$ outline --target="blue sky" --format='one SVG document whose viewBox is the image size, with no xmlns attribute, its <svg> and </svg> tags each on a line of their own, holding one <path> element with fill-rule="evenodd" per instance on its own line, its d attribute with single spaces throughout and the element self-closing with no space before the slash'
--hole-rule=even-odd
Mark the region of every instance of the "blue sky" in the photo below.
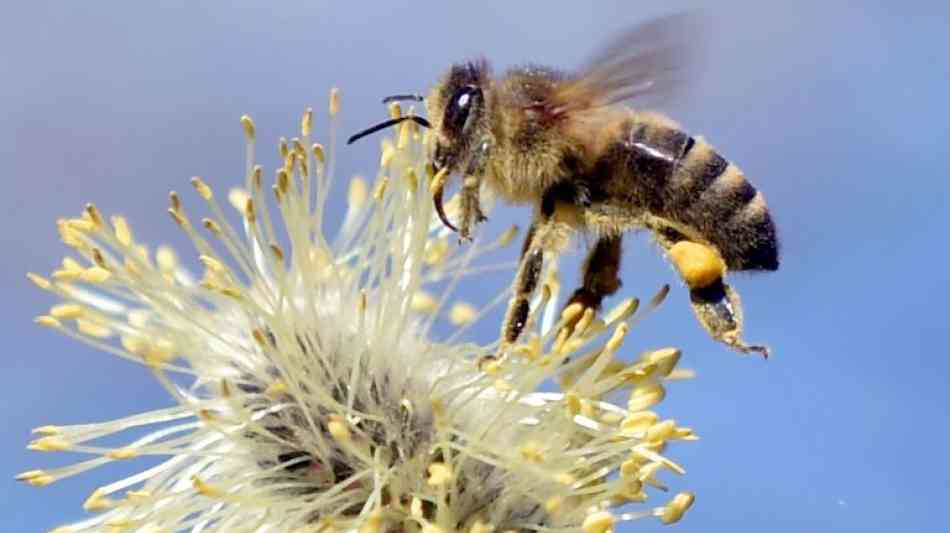
<svg viewBox="0 0 950 533">
<path fill-rule="evenodd" d="M 783 240 L 783 265 L 777 274 L 734 277 L 746 307 L 748 339 L 770 343 L 775 356 L 768 361 L 734 355 L 708 340 L 691 317 L 683 287 L 676 286 L 660 312 L 635 331 L 627 345 L 642 348 L 677 345 L 699 378 L 675 386 L 663 411 L 695 429 L 703 440 L 670 449 L 690 473 L 670 484 L 697 492 L 697 502 L 677 531 L 934 531 L 940 529 L 948 474 L 945 450 L 950 426 L 946 312 L 950 294 L 947 171 L 950 13 L 937 2 L 807 2 L 792 3 L 720 2 L 706 13 L 709 26 L 701 72 L 688 100 L 668 110 L 687 129 L 706 138 L 739 166 L 768 197 Z M 141 241 L 183 243 L 164 211 L 168 190 L 188 188 L 187 178 L 200 174 L 219 189 L 239 180 L 244 165 L 238 116 L 254 115 L 263 147 L 292 130 L 303 107 L 323 108 L 329 86 L 340 86 L 344 96 L 343 134 L 384 117 L 378 96 L 425 89 L 453 61 L 483 54 L 500 68 L 528 61 L 569 68 L 582 60 L 601 36 L 688 4 L 616 1 L 554 6 L 549 2 L 412 3 L 392 2 L 291 2 L 266 7 L 243 1 L 213 9 L 209 3 L 171 2 L 130 7 L 126 2 L 24 4 L 9 7 L 0 28 L 0 166 L 5 174 L 0 237 L 6 257 L 0 266 L 5 305 L 0 306 L 0 333 L 6 341 L 0 364 L 3 418 L 0 497 L 9 507 L 0 517 L 0 531 L 36 531 L 82 516 L 81 501 L 118 471 L 94 472 L 39 490 L 13 482 L 14 473 L 64 460 L 24 450 L 30 428 L 42 424 L 102 420 L 168 404 L 143 370 L 29 324 L 53 302 L 26 282 L 24 272 L 51 270 L 63 253 L 53 221 L 93 200 L 105 211 L 129 216 Z M 671 270 L 645 239 L 633 239 L 624 258 L 625 294 L 647 295 L 674 278 Z M 375 143 L 368 142 L 338 153 L 338 177 L 374 173 Z M 525 209 L 504 209 L 493 215 L 488 232 L 527 218 Z M 566 282 L 576 278 L 577 254 L 561 268 Z M 485 340 L 496 332 L 496 324 L 485 324 L 472 335 Z M 637 522 L 628 529 L 659 530 L 659 524 Z"/>
</svg>

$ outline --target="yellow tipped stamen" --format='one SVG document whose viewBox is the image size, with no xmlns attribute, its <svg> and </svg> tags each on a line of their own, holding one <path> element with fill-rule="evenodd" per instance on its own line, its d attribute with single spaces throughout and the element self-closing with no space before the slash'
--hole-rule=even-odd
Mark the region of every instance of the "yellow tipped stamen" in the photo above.
<svg viewBox="0 0 950 533">
<path fill-rule="evenodd" d="M 103 218 L 100 212 L 94 204 L 90 203 L 85 206 L 85 213 L 88 217 L 90 221 L 98 227 L 103 227 L 104 223 Z"/>
<path fill-rule="evenodd" d="M 191 179 L 191 183 L 197 192 L 204 200 L 209 201 L 213 198 L 213 191 L 201 178 L 196 176 Z"/>
<path fill-rule="evenodd" d="M 50 484 L 56 480 L 53 476 L 42 470 L 33 470 L 21 473 L 16 476 L 16 480 L 25 482 L 33 486 L 42 487 Z"/>
<path fill-rule="evenodd" d="M 57 328 L 61 328 L 62 326 L 61 322 L 55 318 L 51 316 L 46 315 L 42 315 L 35 318 L 34 323 L 48 327 Z"/>
<path fill-rule="evenodd" d="M 625 323 L 621 323 L 616 329 L 611 337 L 605 345 L 605 349 L 611 352 L 616 352 L 622 344 L 629 330 L 629 325 Z"/>
<path fill-rule="evenodd" d="M 35 434 L 50 435 L 57 435 L 61 433 L 63 429 L 59 426 L 51 425 L 45 425 L 34 428 L 31 432 Z"/>
<path fill-rule="evenodd" d="M 310 136 L 312 132 L 313 118 L 313 113 L 312 108 L 307 108 L 302 116 L 301 121 L 301 135 L 305 138 Z"/>
<path fill-rule="evenodd" d="M 253 141 L 256 136 L 256 128 L 253 120 L 250 116 L 245 114 L 240 117 L 240 121 L 246 138 L 249 141 Z"/>
<path fill-rule="evenodd" d="M 331 415 L 330 419 L 327 425 L 328 431 L 336 441 L 342 444 L 349 443 L 352 439 L 352 434 L 345 420 L 338 415 Z"/>
<path fill-rule="evenodd" d="M 107 452 L 106 456 L 113 459 L 122 460 L 134 458 L 139 456 L 139 452 L 137 450 L 130 448 L 121 448 Z"/>
<path fill-rule="evenodd" d="M 126 219 L 120 216 L 113 216 L 111 219 L 116 239 L 124 246 L 130 246 L 133 241 L 132 233 L 129 225 Z"/>
<path fill-rule="evenodd" d="M 81 317 L 83 314 L 83 307 L 77 304 L 59 304 L 54 306 L 50 309 L 49 314 L 54 317 L 61 320 L 75 319 Z"/>
<path fill-rule="evenodd" d="M 389 113 L 391 119 L 399 119 L 402 115 L 402 111 L 401 106 L 399 102 L 391 102 L 388 107 Z"/>
<path fill-rule="evenodd" d="M 87 498 L 83 504 L 84 511 L 92 512 L 100 512 L 114 507 L 116 502 L 107 497 L 103 488 L 98 488 L 92 492 L 92 494 Z"/>
<path fill-rule="evenodd" d="M 501 234 L 496 242 L 499 246 L 503 247 L 507 247 L 513 242 L 519 231 L 519 227 L 517 225 L 513 225 Z"/>
<path fill-rule="evenodd" d="M 404 174 L 406 186 L 409 191 L 414 193 L 418 188 L 418 184 L 419 182 L 417 174 L 414 168 L 408 167 Z"/>
<path fill-rule="evenodd" d="M 329 113 L 331 117 L 335 116 L 339 112 L 340 108 L 340 93 L 338 88 L 334 88 L 330 90 L 329 103 Z"/>
<path fill-rule="evenodd" d="M 285 259 L 285 255 L 282 249 L 279 245 L 275 243 L 270 243 L 269 248 L 273 256 L 277 262 L 283 264 Z"/>
<path fill-rule="evenodd" d="M 64 438 L 54 435 L 39 438 L 33 441 L 28 445 L 28 449 L 36 451 L 54 452 L 70 450 L 73 444 Z"/>
<path fill-rule="evenodd" d="M 321 164 L 325 163 L 325 154 L 324 147 L 318 143 L 313 144 L 311 149 L 314 156 L 316 160 L 320 162 Z"/>
<path fill-rule="evenodd" d="M 102 283 L 108 280 L 113 274 L 107 269 L 98 266 L 94 266 L 83 271 L 80 276 L 83 281 L 94 284 Z"/>
<path fill-rule="evenodd" d="M 265 394 L 273 398 L 278 397 L 287 393 L 288 389 L 287 385 L 282 381 L 277 380 L 271 383 L 265 390 Z"/>
<path fill-rule="evenodd" d="M 373 195 L 374 200 L 379 201 L 383 198 L 389 182 L 389 178 L 386 176 L 381 176 L 374 186 Z"/>
<path fill-rule="evenodd" d="M 661 384 L 655 383 L 651 383 L 635 387 L 628 402 L 628 409 L 631 411 L 640 411 L 654 406 L 662 401 L 665 397 L 665 389 Z"/>
<path fill-rule="evenodd" d="M 104 325 L 81 319 L 76 319 L 77 330 L 88 336 L 98 338 L 106 338 L 111 336 L 113 332 L 110 328 Z"/>
<path fill-rule="evenodd" d="M 591 514 L 586 517 L 582 524 L 583 533 L 608 533 L 615 524 L 615 519 L 613 515 L 606 511 L 600 511 Z"/>
<path fill-rule="evenodd" d="M 383 149 L 381 155 L 379 164 L 382 169 L 388 169 L 389 165 L 393 159 L 395 155 L 395 148 L 391 145 L 386 144 Z"/>
<path fill-rule="evenodd" d="M 695 499 L 695 495 L 690 492 L 680 492 L 666 506 L 662 508 L 662 513 L 660 517 L 662 524 L 670 524 L 678 522 L 693 503 Z"/>
<path fill-rule="evenodd" d="M 38 287 L 43 290 L 47 290 L 51 288 L 51 282 L 47 279 L 37 274 L 33 273 L 28 273 L 27 275 L 28 279 Z"/>
<path fill-rule="evenodd" d="M 244 216 L 246 220 L 249 224 L 254 224 L 256 221 L 256 215 L 255 206 L 254 202 L 252 198 L 248 198 L 245 205 L 244 212 Z"/>
</svg>

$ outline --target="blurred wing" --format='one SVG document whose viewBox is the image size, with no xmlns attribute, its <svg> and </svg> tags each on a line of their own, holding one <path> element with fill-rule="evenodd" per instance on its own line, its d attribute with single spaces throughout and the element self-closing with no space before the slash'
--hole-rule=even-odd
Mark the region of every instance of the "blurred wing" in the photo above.
<svg viewBox="0 0 950 533">
<path fill-rule="evenodd" d="M 697 61 L 699 45 L 702 41 L 700 20 L 696 14 L 679 14 L 657 19 L 635 26 L 619 34 L 607 42 L 605 46 L 590 58 L 577 77 L 563 82 L 553 94 L 550 109 L 553 114 L 571 113 L 608 106 L 629 100 L 636 100 L 638 105 L 655 105 L 673 97 L 687 86 L 687 78 Z"/>
</svg>

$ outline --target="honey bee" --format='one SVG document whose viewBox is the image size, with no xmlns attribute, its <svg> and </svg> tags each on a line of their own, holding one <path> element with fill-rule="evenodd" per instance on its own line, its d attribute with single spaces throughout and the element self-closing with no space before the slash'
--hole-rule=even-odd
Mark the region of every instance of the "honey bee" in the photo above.
<svg viewBox="0 0 950 533">
<path fill-rule="evenodd" d="M 541 66 L 518 67 L 496 78 L 485 60 L 454 64 L 426 97 L 400 94 L 383 100 L 424 100 L 429 120 L 411 114 L 388 121 L 352 136 L 349 142 L 407 119 L 432 129 L 428 143 L 429 158 L 439 178 L 454 174 L 462 175 L 458 227 L 447 219 L 442 203 L 444 181 L 435 184 L 434 207 L 444 224 L 468 240 L 475 224 L 485 219 L 479 206 L 479 193 L 483 185 L 507 202 L 533 205 L 534 216 L 523 245 L 509 306 L 502 327 L 502 339 L 508 346 L 517 341 L 528 319 L 531 297 L 539 284 L 545 256 L 557 257 L 577 231 L 593 236 L 593 243 L 584 262 L 581 286 L 574 291 L 566 305 L 577 303 L 595 310 L 622 285 L 619 277 L 623 233 L 640 229 L 651 231 L 688 286 L 690 302 L 699 322 L 713 338 L 741 352 L 768 355 L 767 347 L 746 344 L 742 337 L 742 310 L 737 292 L 722 280 L 727 271 L 775 271 L 779 265 L 777 232 L 764 198 L 736 166 L 717 153 L 703 138 L 690 136 L 663 114 L 621 106 L 622 102 L 668 95 L 677 89 L 676 75 L 688 55 L 694 17 L 677 14 L 638 25 L 615 38 L 578 74 L 571 75 Z"/>
</svg>

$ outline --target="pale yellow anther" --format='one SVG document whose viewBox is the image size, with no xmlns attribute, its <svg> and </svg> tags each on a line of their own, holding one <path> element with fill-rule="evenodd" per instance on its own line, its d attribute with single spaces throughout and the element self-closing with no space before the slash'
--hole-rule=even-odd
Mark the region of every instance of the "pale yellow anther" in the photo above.
<svg viewBox="0 0 950 533">
<path fill-rule="evenodd" d="M 427 483 L 431 486 L 442 486 L 447 484 L 454 479 L 454 473 L 451 466 L 441 462 L 436 462 L 428 466 L 428 478 Z"/>
<path fill-rule="evenodd" d="M 275 380 L 269 384 L 265 390 L 265 394 L 270 397 L 275 398 L 287 393 L 288 387 L 285 382 L 279 380 Z"/>
<path fill-rule="evenodd" d="M 323 146 L 318 143 L 312 144 L 311 150 L 316 160 L 321 164 L 325 163 L 325 151 Z"/>
<path fill-rule="evenodd" d="M 59 426 L 51 425 L 44 425 L 32 429 L 31 432 L 35 434 L 50 435 L 57 435 L 61 433 L 63 429 Z"/>
<path fill-rule="evenodd" d="M 493 384 L 494 389 L 498 392 L 503 394 L 510 392 L 514 389 L 513 385 L 507 381 L 500 378 L 495 380 Z"/>
<path fill-rule="evenodd" d="M 638 411 L 632 413 L 625 418 L 621 424 L 621 430 L 626 434 L 630 436 L 647 431 L 652 426 L 657 422 L 658 418 L 657 414 L 652 411 Z"/>
<path fill-rule="evenodd" d="M 635 387 L 628 402 L 628 409 L 631 411 L 640 411 L 651 407 L 661 402 L 665 397 L 665 389 L 662 385 L 655 383 L 650 383 Z"/>
<path fill-rule="evenodd" d="M 250 194 L 246 190 L 239 188 L 231 188 L 228 193 L 228 200 L 230 205 L 236 210 L 240 212 L 243 212 L 247 202 L 250 198 Z"/>
<path fill-rule="evenodd" d="M 222 496 L 224 493 L 221 489 L 206 482 L 196 475 L 191 477 L 193 486 L 198 493 L 204 496 L 214 498 Z"/>
<path fill-rule="evenodd" d="M 553 352 L 559 356 L 564 356 L 572 354 L 585 345 L 585 339 L 579 338 L 572 338 L 559 344 Z"/>
<path fill-rule="evenodd" d="M 525 461 L 536 464 L 544 463 L 545 459 L 544 448 L 541 442 L 535 441 L 530 441 L 519 447 L 519 454 Z"/>
<path fill-rule="evenodd" d="M 396 152 L 394 146 L 386 144 L 388 145 L 384 146 L 381 152 L 380 161 L 379 166 L 387 170 L 394 157 Z"/>
<path fill-rule="evenodd" d="M 694 289 L 706 287 L 722 278 L 726 270 L 726 266 L 720 254 L 710 247 L 702 244 L 688 241 L 680 241 L 670 248 L 668 253 L 674 265 L 688 287 Z"/>
<path fill-rule="evenodd" d="M 328 431 L 335 440 L 340 443 L 349 443 L 352 439 L 352 435 L 349 426 L 343 417 L 338 415 L 331 415 L 327 424 Z"/>
<path fill-rule="evenodd" d="M 170 273 L 176 270 L 178 262 L 176 253 L 171 247 L 165 246 L 161 246 L 157 249 L 155 257 L 157 264 L 161 272 Z"/>
<path fill-rule="evenodd" d="M 30 443 L 27 448 L 35 451 L 54 452 L 65 451 L 72 448 L 72 443 L 62 437 L 54 435 L 50 435 L 35 440 Z"/>
<path fill-rule="evenodd" d="M 372 195 L 374 200 L 378 201 L 382 200 L 384 196 L 388 186 L 389 178 L 386 176 L 381 176 L 375 184 Z"/>
<path fill-rule="evenodd" d="M 629 325 L 626 323 L 621 323 L 616 329 L 611 337 L 605 345 L 605 349 L 611 352 L 616 352 L 622 344 L 624 339 L 629 331 Z"/>
<path fill-rule="evenodd" d="M 58 328 L 62 327 L 62 323 L 54 317 L 47 315 L 42 315 L 34 318 L 34 323 L 47 327 Z"/>
<path fill-rule="evenodd" d="M 425 253 L 425 263 L 429 266 L 434 266 L 443 262 L 448 255 L 449 251 L 449 247 L 448 240 L 444 238 L 427 241 Z"/>
<path fill-rule="evenodd" d="M 106 453 L 106 456 L 112 459 L 121 460 L 129 459 L 134 458 L 139 456 L 139 452 L 137 450 L 130 448 L 118 448 L 110 451 Z"/>
<path fill-rule="evenodd" d="M 107 496 L 102 488 L 98 488 L 93 491 L 83 504 L 83 508 L 88 512 L 100 512 L 111 508 L 115 506 L 115 502 Z"/>
<path fill-rule="evenodd" d="M 669 440 L 674 435 L 675 429 L 675 421 L 670 419 L 653 425 L 647 430 L 644 440 L 653 442 Z"/>
<path fill-rule="evenodd" d="M 465 302 L 456 302 L 449 311 L 449 319 L 452 324 L 458 326 L 470 323 L 476 319 L 478 315 L 477 309 L 473 306 Z"/>
<path fill-rule="evenodd" d="M 639 300 L 636 298 L 631 298 L 626 300 L 625 300 L 613 308 L 604 318 L 606 323 L 610 324 L 626 320 L 635 313 L 639 305 Z"/>
<path fill-rule="evenodd" d="M 391 119 L 399 119 L 402 115 L 402 111 L 400 103 L 394 101 L 389 104 L 388 109 Z"/>
<path fill-rule="evenodd" d="M 133 241 L 132 233 L 129 225 L 126 219 L 120 216 L 112 216 L 111 221 L 113 226 L 116 239 L 124 246 L 130 246 Z"/>
<path fill-rule="evenodd" d="M 519 227 L 516 225 L 512 225 L 500 235 L 497 241 L 497 244 L 502 247 L 505 247 L 509 245 L 513 242 L 519 231 Z"/>
<path fill-rule="evenodd" d="M 679 521 L 694 502 L 695 498 L 694 494 L 690 492 L 683 492 L 676 495 L 663 509 L 660 517 L 662 524 L 671 524 Z"/>
<path fill-rule="evenodd" d="M 204 200 L 208 201 L 213 198 L 213 191 L 200 177 L 196 176 L 191 178 L 191 183 L 197 192 Z"/>
<path fill-rule="evenodd" d="M 414 311 L 420 313 L 432 313 L 437 309 L 438 301 L 430 294 L 424 291 L 418 291 L 413 294 L 410 304 L 410 308 Z"/>
<path fill-rule="evenodd" d="M 54 317 L 61 320 L 66 320 L 80 318 L 83 314 L 84 310 L 82 306 L 78 304 L 71 304 L 58 304 L 51 307 L 49 314 Z"/>
<path fill-rule="evenodd" d="M 112 330 L 106 326 L 92 321 L 81 319 L 76 319 L 76 324 L 78 331 L 88 336 L 96 338 L 106 338 L 112 335 Z"/>
<path fill-rule="evenodd" d="M 561 321 L 568 323 L 574 322 L 583 313 L 586 308 L 583 304 L 576 302 L 570 304 L 563 309 L 560 317 Z"/>
<path fill-rule="evenodd" d="M 256 213 L 255 206 L 254 202 L 252 198 L 248 198 L 245 205 L 244 210 L 244 217 L 248 223 L 253 224 L 256 222 Z"/>
<path fill-rule="evenodd" d="M 276 183 L 279 190 L 282 194 L 286 194 L 290 188 L 290 177 L 287 171 L 283 169 L 277 170 L 276 179 Z"/>
<path fill-rule="evenodd" d="M 27 273 L 27 278 L 35 285 L 39 288 L 44 290 L 48 290 L 51 286 L 51 282 L 46 278 L 34 273 Z"/>
<path fill-rule="evenodd" d="M 669 375 L 675 367 L 679 361 L 681 354 L 680 350 L 673 348 L 664 348 L 647 353 L 642 358 L 643 362 L 656 365 L 656 374 L 660 376 L 665 377 Z"/>
<path fill-rule="evenodd" d="M 444 183 L 449 172 L 447 167 L 443 167 L 432 177 L 430 187 L 430 193 L 434 193 L 440 188 L 444 186 Z"/>
<path fill-rule="evenodd" d="M 363 208 L 368 198 L 368 186 L 365 180 L 359 176 L 354 176 L 350 181 L 348 193 L 348 204 L 351 209 L 359 210 Z"/>
<path fill-rule="evenodd" d="M 567 410 L 569 416 L 572 418 L 580 414 L 581 410 L 581 401 L 577 394 L 573 392 L 567 392 L 564 396 L 565 406 Z"/>
<path fill-rule="evenodd" d="M 313 113 L 312 108 L 308 107 L 303 114 L 301 120 L 301 134 L 303 137 L 307 137 L 311 135 L 312 131 L 313 119 Z"/>
<path fill-rule="evenodd" d="M 85 206 L 85 215 L 89 217 L 87 218 L 98 227 L 102 227 L 104 223 L 103 218 L 100 212 L 94 204 L 90 203 Z"/>
<path fill-rule="evenodd" d="M 614 516 L 609 511 L 599 511 L 591 514 L 586 517 L 582 524 L 583 533 L 607 533 L 611 530 L 615 522 Z"/>
<path fill-rule="evenodd" d="M 284 136 L 279 139 L 278 147 L 281 158 L 286 164 L 286 161 L 291 152 L 288 140 Z"/>
<path fill-rule="evenodd" d="M 246 137 L 249 141 L 255 139 L 256 135 L 256 128 L 253 120 L 250 116 L 245 114 L 241 116 L 240 121 Z"/>
<path fill-rule="evenodd" d="M 203 218 L 202 221 L 203 226 L 211 233 L 216 236 L 221 236 L 221 227 L 217 222 L 210 218 Z"/>
<path fill-rule="evenodd" d="M 331 117 L 336 115 L 339 111 L 340 107 L 340 92 L 338 88 L 332 88 L 330 92 L 329 101 L 329 113 Z"/>
<path fill-rule="evenodd" d="M 211 272 L 217 275 L 223 274 L 227 273 L 227 268 L 224 264 L 214 257 L 203 254 L 199 256 L 199 259 L 206 268 Z"/>
<path fill-rule="evenodd" d="M 404 173 L 404 177 L 407 189 L 411 192 L 416 192 L 418 188 L 419 181 L 417 173 L 413 167 L 408 167 Z"/>
<path fill-rule="evenodd" d="M 584 334 L 593 321 L 594 315 L 594 309 L 590 308 L 585 308 L 583 313 L 581 317 L 578 321 L 573 329 L 573 334 L 575 336 Z"/>
<path fill-rule="evenodd" d="M 169 192 L 169 201 L 171 209 L 177 212 L 182 210 L 182 203 L 179 195 L 174 191 Z"/>
<path fill-rule="evenodd" d="M 113 274 L 108 269 L 97 266 L 93 266 L 83 271 L 80 275 L 80 279 L 88 283 L 95 284 L 103 283 L 109 279 Z"/>
<path fill-rule="evenodd" d="M 168 211 L 169 214 L 177 225 L 183 228 L 188 228 L 188 220 L 178 211 L 172 208 L 169 208 Z"/>
<path fill-rule="evenodd" d="M 16 476 L 16 480 L 25 482 L 33 486 L 40 487 L 46 486 L 57 480 L 53 476 L 42 470 L 33 470 L 21 473 Z"/>
</svg>

